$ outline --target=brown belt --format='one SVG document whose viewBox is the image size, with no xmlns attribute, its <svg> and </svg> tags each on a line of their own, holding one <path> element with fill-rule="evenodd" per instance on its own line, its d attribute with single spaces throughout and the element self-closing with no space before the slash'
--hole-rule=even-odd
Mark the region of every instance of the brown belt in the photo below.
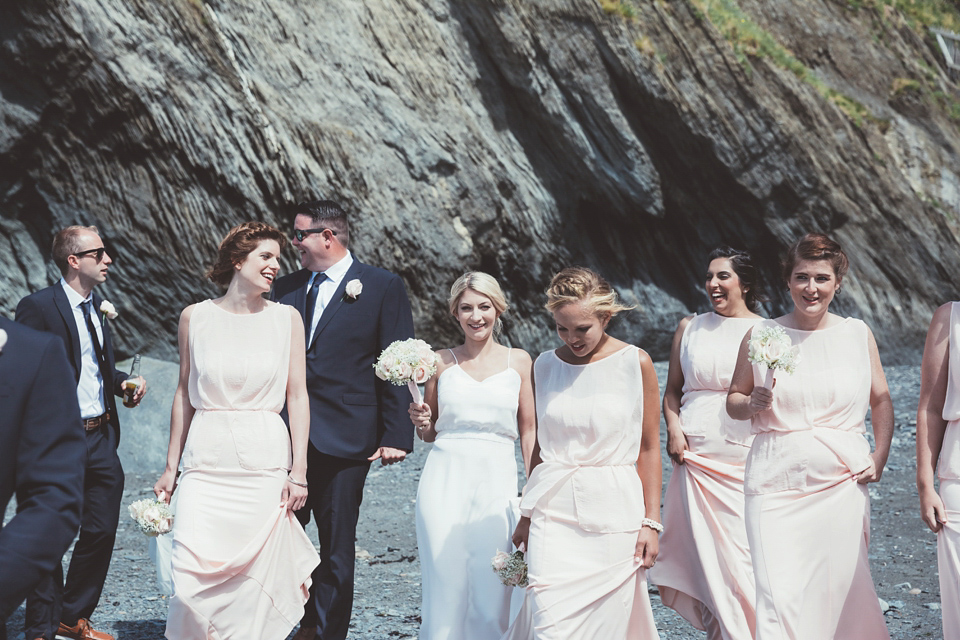
<svg viewBox="0 0 960 640">
<path fill-rule="evenodd" d="M 106 412 L 99 416 L 82 420 L 85 431 L 92 431 L 109 422 L 110 416 L 109 412 Z"/>
</svg>

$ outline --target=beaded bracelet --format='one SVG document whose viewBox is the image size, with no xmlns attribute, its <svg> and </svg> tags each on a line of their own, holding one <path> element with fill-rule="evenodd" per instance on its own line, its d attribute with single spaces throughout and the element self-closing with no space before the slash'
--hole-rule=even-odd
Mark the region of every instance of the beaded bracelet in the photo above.
<svg viewBox="0 0 960 640">
<path fill-rule="evenodd" d="M 301 483 L 294 480 L 288 475 L 288 476 L 287 480 L 291 483 L 297 486 L 304 488 L 308 488 L 308 484 L 306 483 Z"/>
<path fill-rule="evenodd" d="M 641 523 L 641 527 L 648 527 L 654 530 L 659 534 L 663 532 L 664 528 L 662 524 L 652 519 L 648 518 L 643 518 Z"/>
</svg>

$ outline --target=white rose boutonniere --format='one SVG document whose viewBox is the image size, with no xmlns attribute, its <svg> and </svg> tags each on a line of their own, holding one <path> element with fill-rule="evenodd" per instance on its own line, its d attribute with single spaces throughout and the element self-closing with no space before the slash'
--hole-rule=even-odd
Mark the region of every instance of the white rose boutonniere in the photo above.
<svg viewBox="0 0 960 640">
<path fill-rule="evenodd" d="M 363 286 L 359 279 L 353 279 L 346 284 L 345 289 L 345 295 L 352 299 L 357 299 L 362 292 Z"/>
<path fill-rule="evenodd" d="M 100 306 L 100 311 L 106 319 L 112 320 L 118 317 L 118 313 L 114 305 L 107 300 L 103 300 Z"/>
<path fill-rule="evenodd" d="M 6 334 L 5 330 L 0 329 L 0 353 L 2 353 L 2 351 L 8 339 L 7 332 Z"/>
</svg>

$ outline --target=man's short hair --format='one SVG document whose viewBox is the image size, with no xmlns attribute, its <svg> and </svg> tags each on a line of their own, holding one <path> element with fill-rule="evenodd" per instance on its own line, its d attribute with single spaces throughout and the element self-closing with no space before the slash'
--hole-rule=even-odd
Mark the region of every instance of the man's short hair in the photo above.
<svg viewBox="0 0 960 640">
<path fill-rule="evenodd" d="M 335 232 L 338 240 L 345 249 L 349 247 L 349 225 L 346 213 L 339 204 L 331 200 L 314 200 L 301 202 L 294 207 L 293 216 L 304 215 L 312 217 L 312 228 L 328 228 Z"/>
<path fill-rule="evenodd" d="M 87 231 L 99 234 L 97 227 L 91 226 L 72 225 L 61 229 L 54 237 L 52 244 L 52 256 L 55 263 L 62 275 L 66 275 L 69 268 L 68 257 L 75 254 L 82 249 L 79 237 L 83 231 Z"/>
</svg>

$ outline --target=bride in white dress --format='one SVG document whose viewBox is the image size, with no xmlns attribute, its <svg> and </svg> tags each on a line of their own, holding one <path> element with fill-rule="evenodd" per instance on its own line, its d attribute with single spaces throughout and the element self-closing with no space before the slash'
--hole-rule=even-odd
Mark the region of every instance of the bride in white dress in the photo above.
<svg viewBox="0 0 960 640">
<path fill-rule="evenodd" d="M 526 352 L 498 344 L 496 339 L 507 304 L 497 280 L 483 272 L 467 272 L 450 288 L 449 309 L 465 334 L 464 344 L 437 352 L 441 361 L 437 373 L 425 384 L 425 404 L 410 404 L 410 416 L 422 441 L 434 443 L 421 475 L 416 506 L 416 525 L 422 576 L 421 640 L 498 640 L 509 625 L 511 588 L 502 586 L 491 568 L 491 559 L 498 550 L 511 552 L 512 515 L 509 501 L 517 497 L 516 441 L 519 437 L 525 470 L 529 470 L 535 435 L 535 416 L 531 374 L 531 359 Z"/>
</svg>

